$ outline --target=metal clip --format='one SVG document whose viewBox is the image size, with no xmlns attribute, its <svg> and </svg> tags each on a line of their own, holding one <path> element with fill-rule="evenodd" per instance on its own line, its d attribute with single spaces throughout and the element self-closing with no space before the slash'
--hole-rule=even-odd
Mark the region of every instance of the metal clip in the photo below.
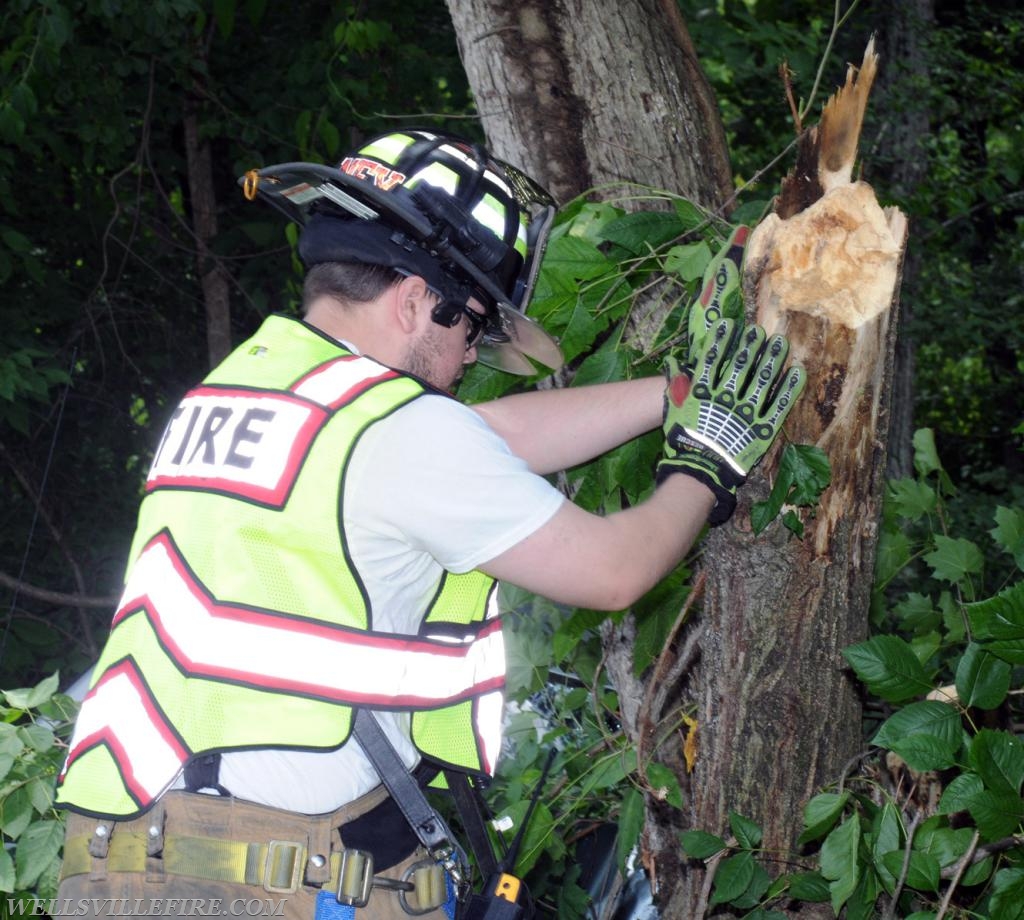
<svg viewBox="0 0 1024 920">
<path fill-rule="evenodd" d="M 341 851 L 336 898 L 339 903 L 356 908 L 365 907 L 368 903 L 374 880 L 374 866 L 372 854 L 364 851 L 353 849 L 345 849 Z"/>
<path fill-rule="evenodd" d="M 431 912 L 448 902 L 448 890 L 445 867 L 429 858 L 417 862 L 410 866 L 403 875 L 403 881 L 411 881 L 412 892 L 400 891 L 398 895 L 401 906 L 406 913 L 415 916 Z"/>
<path fill-rule="evenodd" d="M 291 894 L 297 890 L 304 862 L 304 845 L 298 842 L 273 840 L 269 842 L 264 864 L 263 887 L 268 893 Z"/>
</svg>

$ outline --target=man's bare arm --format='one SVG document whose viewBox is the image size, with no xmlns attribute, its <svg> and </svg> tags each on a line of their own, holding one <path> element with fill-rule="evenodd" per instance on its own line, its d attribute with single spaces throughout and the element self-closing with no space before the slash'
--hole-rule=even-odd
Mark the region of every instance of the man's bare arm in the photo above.
<svg viewBox="0 0 1024 920">
<path fill-rule="evenodd" d="M 661 425 L 665 380 L 661 376 L 589 386 L 534 391 L 502 398 L 472 407 L 509 445 L 513 453 L 527 461 L 533 471 L 542 475 L 563 470 L 589 460 Z"/>
<path fill-rule="evenodd" d="M 715 500 L 710 490 L 689 476 L 671 475 L 647 501 L 633 508 L 602 517 L 588 513 L 567 500 L 550 521 L 520 543 L 479 567 L 486 573 L 558 602 L 595 609 L 618 610 L 632 605 L 680 562 L 695 540 Z"/>
</svg>

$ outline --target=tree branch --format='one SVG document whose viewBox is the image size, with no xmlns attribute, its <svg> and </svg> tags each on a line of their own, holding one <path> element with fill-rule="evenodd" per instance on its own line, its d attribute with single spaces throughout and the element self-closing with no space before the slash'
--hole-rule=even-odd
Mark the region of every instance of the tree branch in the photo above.
<svg viewBox="0 0 1024 920">
<path fill-rule="evenodd" d="M 115 608 L 119 599 L 116 595 L 106 596 L 98 596 L 66 593 L 38 587 L 0 571 L 0 586 L 16 591 L 22 594 L 44 602 L 64 606 L 72 606 L 80 608 Z M 90 640 L 90 650 L 95 651 L 94 647 Z"/>
<path fill-rule="evenodd" d="M 0 441 L 0 454 L 5 460 L 26 493 L 36 505 L 39 515 L 49 530 L 57 547 L 66 561 L 76 584 L 80 596 L 85 596 L 85 582 L 80 568 L 67 545 L 59 528 L 48 511 L 34 486 L 23 472 L 4 443 Z M 93 635 L 91 623 L 85 613 L 84 606 L 70 599 L 76 595 L 61 595 L 66 599 L 56 602 L 76 607 L 82 631 L 82 638 L 89 653 L 95 657 L 98 651 Z M 20 579 L 13 579 L 9 587 L 19 588 L 23 584 Z"/>
</svg>

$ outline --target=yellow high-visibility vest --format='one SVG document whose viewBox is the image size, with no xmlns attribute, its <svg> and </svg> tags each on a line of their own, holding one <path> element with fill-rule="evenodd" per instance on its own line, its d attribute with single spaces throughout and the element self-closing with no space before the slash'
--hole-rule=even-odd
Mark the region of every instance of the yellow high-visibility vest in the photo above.
<svg viewBox="0 0 1024 920">
<path fill-rule="evenodd" d="M 494 581 L 483 573 L 445 574 L 415 636 L 374 631 L 364 586 L 349 557 L 340 520 L 345 474 L 352 449 L 367 428 L 425 392 L 423 383 L 347 350 L 302 322 L 273 316 L 179 404 L 162 438 L 149 473 L 123 595 L 79 716 L 58 788 L 57 803 L 83 813 L 129 819 L 145 811 L 173 781 L 189 758 L 205 753 L 272 747 L 328 751 L 344 744 L 350 734 L 352 706 L 411 711 L 412 741 L 421 752 L 441 764 L 472 772 L 492 773 L 498 747 L 505 659 L 499 619 L 485 619 Z"/>
</svg>

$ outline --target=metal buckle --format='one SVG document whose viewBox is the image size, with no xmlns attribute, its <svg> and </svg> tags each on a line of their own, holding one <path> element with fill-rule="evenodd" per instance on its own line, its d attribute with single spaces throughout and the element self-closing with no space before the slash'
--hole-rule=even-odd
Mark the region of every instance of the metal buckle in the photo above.
<svg viewBox="0 0 1024 920">
<path fill-rule="evenodd" d="M 356 908 L 365 907 L 368 903 L 374 880 L 374 866 L 372 854 L 364 851 L 353 849 L 342 849 L 338 873 L 338 882 L 335 896 L 339 903 Z"/>
<path fill-rule="evenodd" d="M 406 913 L 415 916 L 432 912 L 446 903 L 448 899 L 447 875 L 442 865 L 430 859 L 425 859 L 412 864 L 401 877 L 404 882 L 412 882 L 412 893 L 402 889 L 398 894 L 401 906 Z M 413 894 L 416 906 L 409 903 L 409 894 Z"/>
<path fill-rule="evenodd" d="M 268 847 L 264 863 L 263 886 L 268 893 L 290 894 L 297 890 L 304 863 L 303 855 L 304 847 L 300 842 L 271 840 Z M 291 858 L 291 863 L 286 870 L 286 874 L 281 871 L 287 858 Z M 287 885 L 281 884 L 287 878 Z"/>
</svg>

